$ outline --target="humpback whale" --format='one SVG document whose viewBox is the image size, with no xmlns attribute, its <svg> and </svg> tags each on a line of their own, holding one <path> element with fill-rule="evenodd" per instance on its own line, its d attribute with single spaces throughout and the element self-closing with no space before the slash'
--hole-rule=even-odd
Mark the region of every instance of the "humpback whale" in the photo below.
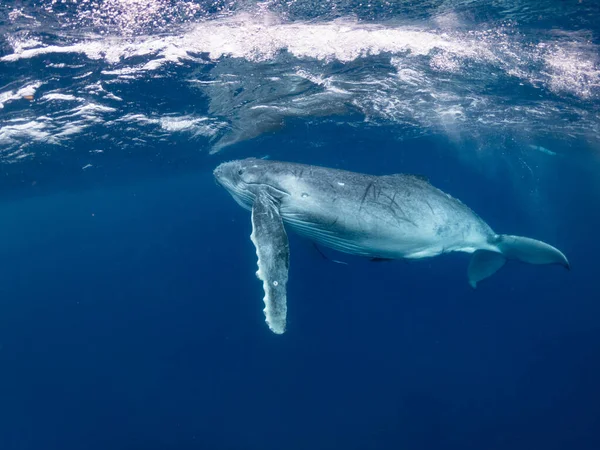
<svg viewBox="0 0 600 450">
<path fill-rule="evenodd" d="M 420 259 L 455 251 L 473 253 L 467 272 L 470 285 L 475 288 L 477 283 L 498 271 L 508 259 L 534 264 L 558 264 L 570 269 L 569 262 L 563 253 L 549 244 L 530 238 L 496 233 L 474 212 L 459 200 L 435 187 L 423 177 L 405 174 L 377 176 L 323 167 L 285 162 L 250 158 L 222 163 L 214 171 L 215 181 L 226 189 L 238 204 L 251 212 L 252 230 L 251 239 L 255 246 L 258 259 L 257 277 L 263 282 L 266 323 L 274 333 L 283 334 L 286 326 L 287 300 L 286 286 L 289 266 L 289 248 L 286 227 L 318 244 L 338 251 L 380 260 L 395 259 Z"/>
</svg>

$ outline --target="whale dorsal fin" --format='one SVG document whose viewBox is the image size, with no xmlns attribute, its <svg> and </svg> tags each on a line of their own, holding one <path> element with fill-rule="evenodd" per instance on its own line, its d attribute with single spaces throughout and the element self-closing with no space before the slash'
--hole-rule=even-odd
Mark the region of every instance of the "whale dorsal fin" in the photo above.
<svg viewBox="0 0 600 450">
<path fill-rule="evenodd" d="M 275 334 L 281 334 L 285 332 L 287 307 L 286 292 L 286 286 L 288 278 L 289 260 L 289 246 L 287 237 L 280 214 L 278 202 L 264 189 L 259 191 L 252 208 L 252 230 L 251 239 L 256 248 L 258 259 L 258 266 L 257 277 L 263 281 L 264 297 L 265 306 L 264 311 L 268 326 Z"/>
<path fill-rule="evenodd" d="M 428 177 L 424 175 L 420 174 L 406 174 L 399 173 L 395 174 L 387 175 L 389 177 L 396 177 L 405 179 L 407 178 L 411 178 L 425 182 L 429 183 L 430 182 Z"/>
<path fill-rule="evenodd" d="M 430 182 L 429 178 L 426 176 L 422 174 L 411 174 L 410 176 L 412 177 L 428 183 Z"/>
</svg>

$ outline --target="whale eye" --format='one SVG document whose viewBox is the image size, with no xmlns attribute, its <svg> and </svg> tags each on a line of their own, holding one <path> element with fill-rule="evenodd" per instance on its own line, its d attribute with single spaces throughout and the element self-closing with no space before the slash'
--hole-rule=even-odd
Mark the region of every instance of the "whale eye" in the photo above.
<svg viewBox="0 0 600 450">
<path fill-rule="evenodd" d="M 239 169 L 238 171 L 238 175 L 242 175 L 244 171 L 243 169 Z"/>
</svg>

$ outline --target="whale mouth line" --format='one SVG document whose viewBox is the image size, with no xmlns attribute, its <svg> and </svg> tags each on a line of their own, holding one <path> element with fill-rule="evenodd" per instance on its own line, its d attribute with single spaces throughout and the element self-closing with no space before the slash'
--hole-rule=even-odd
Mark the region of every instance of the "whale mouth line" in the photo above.
<svg viewBox="0 0 600 450">
<path fill-rule="evenodd" d="M 274 191 L 278 194 L 280 194 L 286 196 L 290 196 L 292 195 L 288 192 L 279 188 L 275 187 L 272 185 L 264 183 L 244 183 L 250 186 L 255 186 L 267 188 L 272 191 Z"/>
</svg>

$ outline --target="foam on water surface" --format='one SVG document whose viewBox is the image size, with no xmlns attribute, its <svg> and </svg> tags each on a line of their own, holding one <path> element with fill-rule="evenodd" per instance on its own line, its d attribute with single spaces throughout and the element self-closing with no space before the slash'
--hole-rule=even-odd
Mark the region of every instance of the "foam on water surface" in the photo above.
<svg viewBox="0 0 600 450">
<path fill-rule="evenodd" d="M 0 66 L 15 74 L 0 90 L 0 106 L 10 105 L 9 117 L 36 122 L 45 135 L 31 133 L 31 142 L 23 142 L 8 124 L 0 124 L 6 145 L 0 157 L 4 161 L 18 149 L 36 142 L 67 144 L 69 137 L 75 138 L 82 129 L 97 124 L 109 129 L 127 123 L 130 132 L 146 133 L 152 125 L 161 137 L 182 132 L 205 140 L 202 147 L 213 152 L 282 128 L 287 118 L 323 118 L 342 115 L 361 117 L 370 125 L 401 124 L 407 131 L 406 137 L 434 133 L 475 138 L 493 132 L 522 135 L 534 141 L 537 134 L 551 129 L 561 135 L 594 140 L 600 120 L 597 108 L 592 106 L 600 99 L 600 75 L 599 48 L 585 32 L 568 31 L 526 35 L 513 23 L 470 26 L 448 3 L 428 20 L 367 22 L 346 16 L 322 20 L 289 20 L 290 13 L 277 13 L 280 3 L 264 3 L 260 14 L 236 11 L 197 18 L 198 6 L 179 1 L 176 6 L 183 16 L 196 18 L 172 26 L 169 33 L 143 34 L 142 30 L 159 26 L 168 6 L 166 2 L 129 3 L 116 0 L 107 3 L 105 12 L 83 5 L 68 24 L 92 24 L 82 32 L 57 31 L 53 39 L 28 33 L 13 33 L 6 39 L 11 49 L 0 57 Z M 176 111 L 150 111 L 136 95 L 140 83 L 155 83 L 168 99 L 183 90 L 186 94 L 183 114 Z M 40 79 L 33 81 L 17 71 L 20 66 L 34 63 L 40 68 Z M 27 20 L 28 12 L 14 10 L 13 21 Z M 66 123 L 78 119 L 78 125 Z"/>
</svg>

